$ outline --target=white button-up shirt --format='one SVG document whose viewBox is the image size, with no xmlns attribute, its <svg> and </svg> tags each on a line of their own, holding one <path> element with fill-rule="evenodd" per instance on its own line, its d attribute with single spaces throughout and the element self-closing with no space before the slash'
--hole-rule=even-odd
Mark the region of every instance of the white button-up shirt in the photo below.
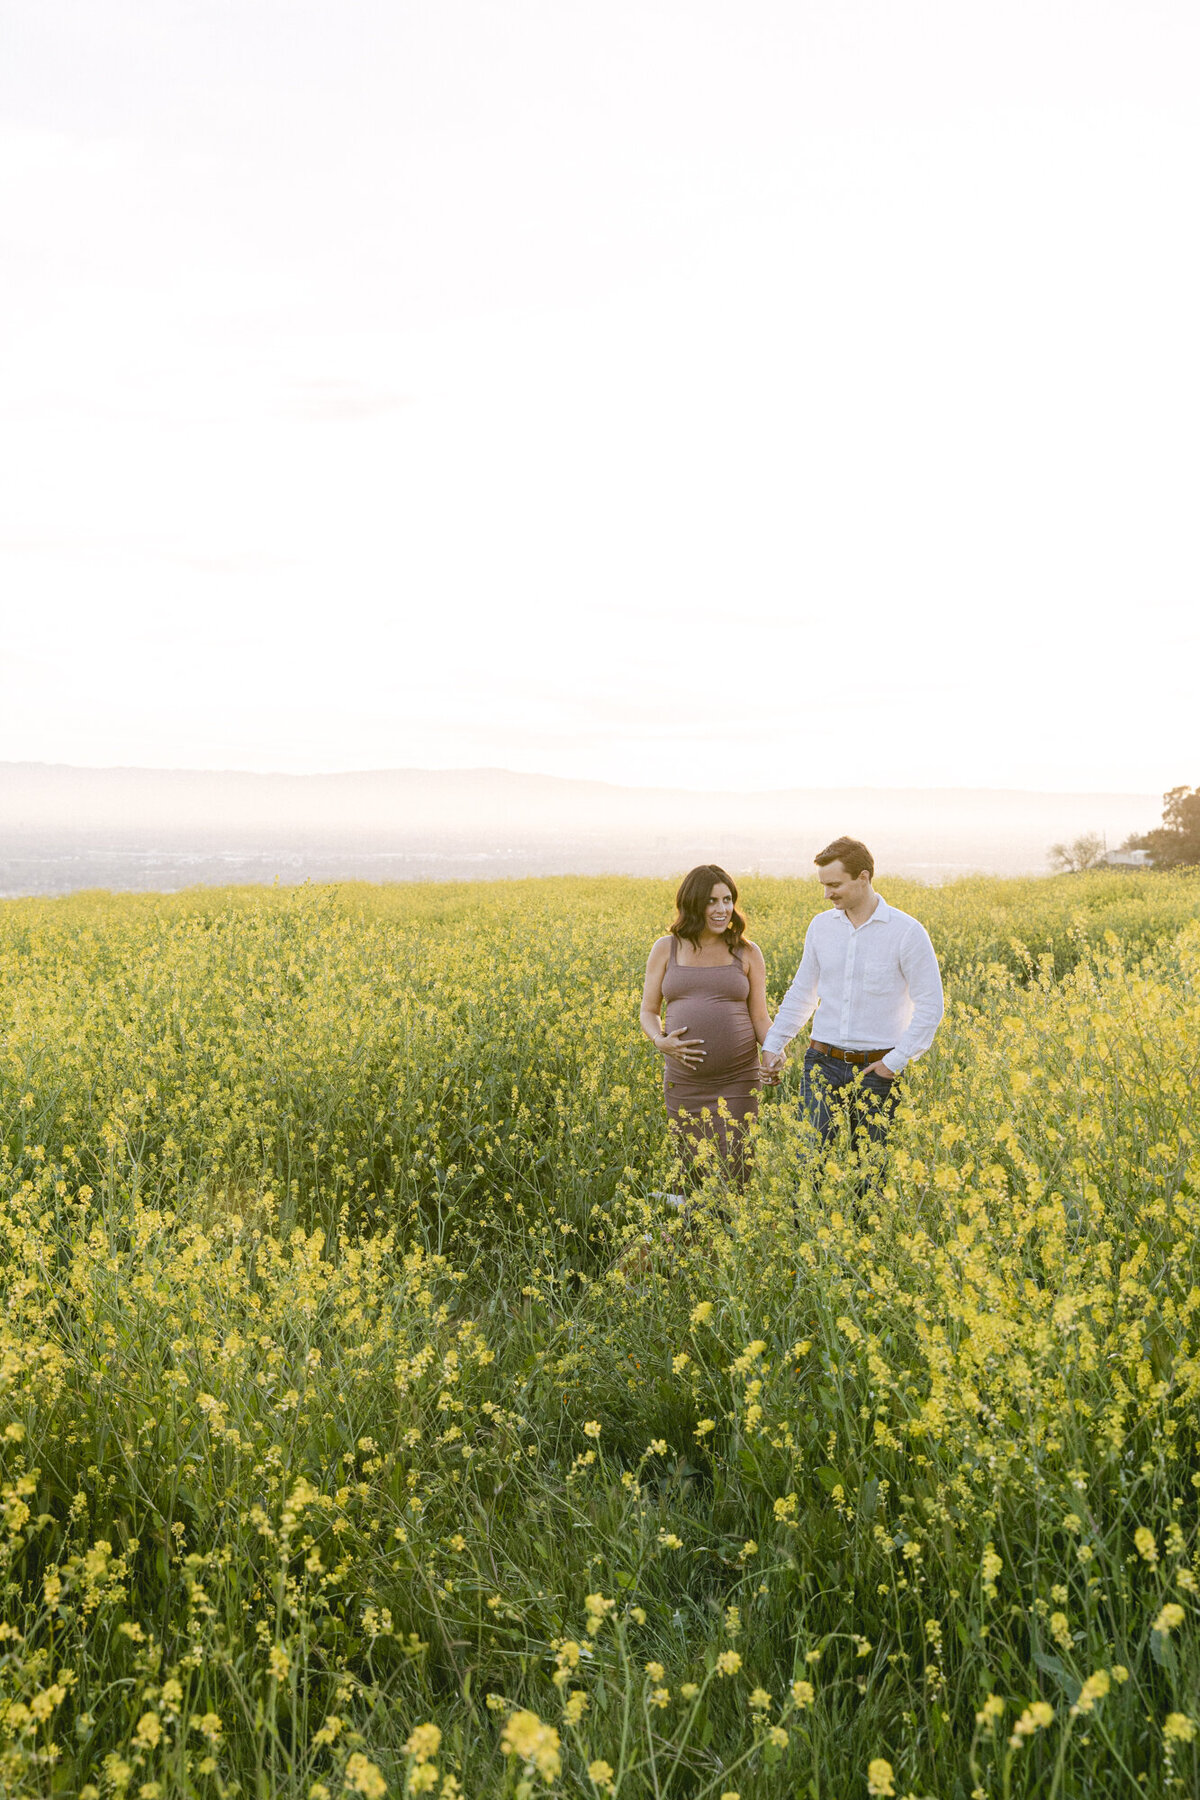
<svg viewBox="0 0 1200 1800">
<path fill-rule="evenodd" d="M 839 908 L 817 914 L 807 930 L 801 963 L 763 1045 L 764 1052 L 782 1051 L 815 1011 L 813 1033 L 817 1039 L 847 1050 L 888 1049 L 884 1063 L 895 1075 L 930 1046 L 945 1009 L 937 956 L 925 928 L 917 920 L 880 898 L 870 918 L 856 928 Z"/>
</svg>

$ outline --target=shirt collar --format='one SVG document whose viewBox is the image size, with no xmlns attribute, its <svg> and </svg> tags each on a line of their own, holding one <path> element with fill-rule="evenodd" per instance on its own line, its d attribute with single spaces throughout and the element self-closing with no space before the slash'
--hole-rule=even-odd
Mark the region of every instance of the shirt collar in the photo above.
<svg viewBox="0 0 1200 1800">
<path fill-rule="evenodd" d="M 877 895 L 877 905 L 870 918 L 861 926 L 856 927 L 852 925 L 847 915 L 838 909 L 833 909 L 843 918 L 849 929 L 858 931 L 864 929 L 866 925 L 883 920 L 896 909 L 891 908 L 883 897 Z"/>
</svg>

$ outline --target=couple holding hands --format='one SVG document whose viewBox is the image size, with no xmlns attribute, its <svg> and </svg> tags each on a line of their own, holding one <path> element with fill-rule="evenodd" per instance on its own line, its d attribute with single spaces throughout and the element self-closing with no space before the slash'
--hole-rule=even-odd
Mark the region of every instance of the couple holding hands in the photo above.
<svg viewBox="0 0 1200 1800">
<path fill-rule="evenodd" d="M 676 894 L 677 915 L 668 934 L 655 942 L 648 960 L 640 1016 L 641 1027 L 664 1060 L 664 1092 L 668 1116 L 689 1162 L 710 1142 L 737 1184 L 745 1177 L 745 1126 L 757 1115 L 760 1086 L 777 1084 L 790 1040 L 815 1012 L 800 1085 L 800 1106 L 824 1142 L 835 1131 L 837 1107 L 847 1106 L 855 1136 L 861 1126 L 873 1142 L 882 1142 L 898 1098 L 897 1080 L 908 1063 L 928 1049 L 945 1010 L 938 961 L 926 929 L 914 918 L 887 903 L 873 888 L 874 859 L 861 841 L 840 836 L 814 858 L 829 908 L 809 924 L 799 967 L 773 1023 L 767 1010 L 765 961 L 759 947 L 746 938 L 735 882 L 717 865 L 701 865 L 686 874 Z"/>
</svg>

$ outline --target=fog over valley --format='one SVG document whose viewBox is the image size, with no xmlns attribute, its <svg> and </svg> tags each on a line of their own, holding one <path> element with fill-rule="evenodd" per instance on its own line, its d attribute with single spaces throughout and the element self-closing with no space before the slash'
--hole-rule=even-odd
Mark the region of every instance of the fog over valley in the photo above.
<svg viewBox="0 0 1200 1800">
<path fill-rule="evenodd" d="M 0 763 L 0 895 L 61 894 L 88 887 L 168 891 L 195 884 L 352 880 L 462 879 L 572 873 L 672 875 L 697 862 L 714 860 L 739 873 L 810 874 L 814 850 L 845 831 L 870 843 L 880 871 L 939 883 L 973 871 L 1013 875 L 1045 872 L 1049 844 L 1096 832 L 1112 847 L 1158 823 L 1159 795 L 1049 793 L 986 789 L 800 789 L 742 794 L 628 787 L 498 770 L 402 770 L 320 775 L 88 768 L 36 763 Z"/>
</svg>

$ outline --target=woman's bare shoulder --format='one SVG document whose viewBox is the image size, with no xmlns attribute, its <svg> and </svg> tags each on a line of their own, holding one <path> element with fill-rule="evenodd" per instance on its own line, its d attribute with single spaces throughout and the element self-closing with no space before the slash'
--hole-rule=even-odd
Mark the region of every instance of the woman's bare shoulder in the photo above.
<svg viewBox="0 0 1200 1800">
<path fill-rule="evenodd" d="M 741 948 L 750 955 L 752 959 L 756 959 L 761 962 L 764 962 L 763 954 L 757 943 L 749 939 L 743 938 Z"/>
<path fill-rule="evenodd" d="M 650 951 L 650 960 L 652 961 L 657 957 L 664 956 L 668 954 L 672 939 L 670 932 L 654 941 Z"/>
</svg>

